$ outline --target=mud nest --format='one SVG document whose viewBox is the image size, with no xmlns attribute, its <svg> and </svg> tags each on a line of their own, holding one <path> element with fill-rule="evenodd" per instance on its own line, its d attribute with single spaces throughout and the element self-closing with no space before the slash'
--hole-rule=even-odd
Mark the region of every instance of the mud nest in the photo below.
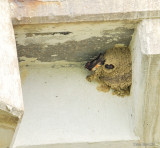
<svg viewBox="0 0 160 148">
<path fill-rule="evenodd" d="M 92 72 L 91 74 L 86 77 L 86 79 L 90 82 L 94 81 L 98 82 L 97 90 L 105 92 L 108 92 L 111 88 L 112 90 L 113 95 L 115 94 L 119 96 L 125 96 L 130 94 L 130 89 L 132 82 L 132 70 L 131 55 L 130 51 L 128 47 L 115 47 L 111 49 L 110 49 L 105 52 L 105 54 L 100 54 L 97 58 L 90 62 L 86 63 L 85 67 Z"/>
</svg>

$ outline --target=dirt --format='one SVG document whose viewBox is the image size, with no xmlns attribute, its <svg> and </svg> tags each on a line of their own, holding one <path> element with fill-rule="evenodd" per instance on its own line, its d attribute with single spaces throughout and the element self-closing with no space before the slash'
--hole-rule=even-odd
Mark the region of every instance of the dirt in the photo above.
<svg viewBox="0 0 160 148">
<path fill-rule="evenodd" d="M 130 89 L 132 82 L 132 70 L 131 55 L 130 51 L 128 47 L 114 47 L 114 48 L 107 50 L 105 54 L 104 55 L 105 63 L 97 68 L 95 71 L 93 71 L 91 75 L 87 76 L 87 80 L 91 82 L 92 81 L 97 81 L 99 85 L 98 84 L 97 90 L 105 92 L 108 92 L 111 88 L 113 91 L 113 95 L 124 96 L 129 95 L 130 93 Z"/>
</svg>

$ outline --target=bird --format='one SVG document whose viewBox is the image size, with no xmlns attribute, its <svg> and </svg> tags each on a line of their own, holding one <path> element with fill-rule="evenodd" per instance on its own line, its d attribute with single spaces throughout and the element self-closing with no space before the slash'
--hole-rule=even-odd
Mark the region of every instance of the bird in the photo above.
<svg viewBox="0 0 160 148">
<path fill-rule="evenodd" d="M 98 66 L 99 68 L 102 64 L 103 66 L 105 62 L 104 55 L 105 54 L 100 53 L 95 59 L 91 61 L 86 63 L 85 65 L 85 69 L 86 68 L 90 71 L 94 71 L 98 69 Z"/>
</svg>

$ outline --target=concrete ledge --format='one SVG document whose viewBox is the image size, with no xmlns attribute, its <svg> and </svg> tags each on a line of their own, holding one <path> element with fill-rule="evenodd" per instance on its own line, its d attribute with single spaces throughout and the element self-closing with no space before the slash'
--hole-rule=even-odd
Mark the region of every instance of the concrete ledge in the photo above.
<svg viewBox="0 0 160 148">
<path fill-rule="evenodd" d="M 112 1 L 110 0 L 107 1 L 103 0 L 90 0 L 84 1 L 78 0 L 72 1 L 74 0 L 56 0 L 58 1 L 52 0 L 10 0 L 10 4 L 13 22 L 14 25 L 19 24 L 28 24 L 51 23 L 70 22 L 95 21 L 99 21 L 122 20 L 137 20 L 149 18 L 159 18 L 160 16 L 160 1 L 154 0 L 151 1 L 145 0 L 138 1 L 122 0 L 121 1 L 117 0 Z"/>
<path fill-rule="evenodd" d="M 135 148 L 135 146 L 138 146 L 139 142 L 137 141 L 116 141 L 112 142 L 113 141 L 109 142 L 102 142 L 86 143 L 72 143 L 56 144 L 41 145 L 27 146 L 20 146 L 16 148 L 45 148 L 43 147 L 48 148 Z"/>
</svg>

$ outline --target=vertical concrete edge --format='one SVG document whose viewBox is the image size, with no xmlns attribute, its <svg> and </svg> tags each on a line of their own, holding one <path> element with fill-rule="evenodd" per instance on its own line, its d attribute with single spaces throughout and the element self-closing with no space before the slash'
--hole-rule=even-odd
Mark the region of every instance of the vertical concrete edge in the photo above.
<svg viewBox="0 0 160 148">
<path fill-rule="evenodd" d="M 22 118 L 24 110 L 22 92 L 20 76 L 18 63 L 18 59 L 17 54 L 16 45 L 13 27 L 11 20 L 10 14 L 10 10 L 8 0 L 1 0 L 0 3 L 0 22 L 1 20 L 0 29 L 0 81 L 0 132 L 0 147 L 3 148 L 7 148 L 11 147 L 11 143 L 12 143 L 14 138 L 16 135 L 17 130 Z"/>
<path fill-rule="evenodd" d="M 137 27 L 131 43 L 130 46 L 132 53 L 132 60 L 133 64 L 132 68 L 133 72 L 132 85 L 133 100 L 134 106 L 134 112 L 135 124 L 134 122 L 135 129 L 135 133 L 139 136 L 141 140 L 141 144 L 146 148 L 151 147 L 155 147 L 160 145 L 160 90 L 160 48 L 160 37 L 159 39 L 160 31 L 160 19 L 149 19 L 147 20 L 142 20 Z"/>
</svg>

